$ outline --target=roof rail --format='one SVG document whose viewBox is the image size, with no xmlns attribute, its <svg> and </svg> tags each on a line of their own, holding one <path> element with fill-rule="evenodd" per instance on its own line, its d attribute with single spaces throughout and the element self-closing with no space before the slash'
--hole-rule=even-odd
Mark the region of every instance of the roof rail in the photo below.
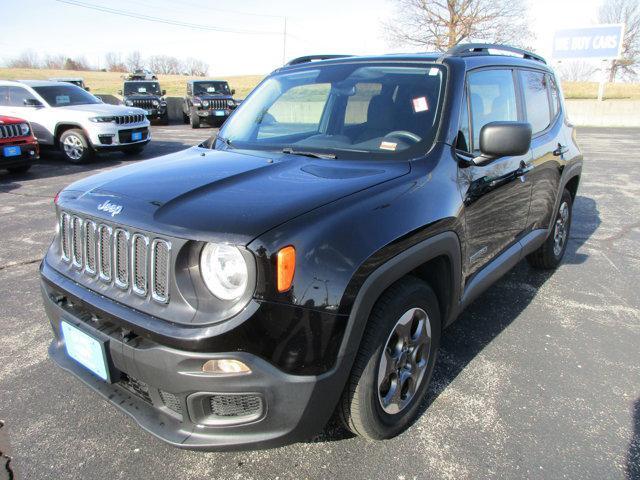
<svg viewBox="0 0 640 480">
<path fill-rule="evenodd" d="M 519 48 L 501 44 L 481 43 L 469 43 L 457 45 L 448 50 L 447 53 L 452 56 L 459 56 L 490 55 L 489 50 L 495 50 L 512 53 L 520 55 L 525 59 L 538 61 L 546 64 L 544 58 L 532 52 Z"/>
<path fill-rule="evenodd" d="M 332 59 L 339 58 L 351 57 L 353 55 L 341 55 L 331 54 L 325 55 L 319 54 L 321 55 L 311 55 L 299 57 L 292 60 L 285 64 L 285 66 L 290 66 L 315 61 Z"/>
</svg>

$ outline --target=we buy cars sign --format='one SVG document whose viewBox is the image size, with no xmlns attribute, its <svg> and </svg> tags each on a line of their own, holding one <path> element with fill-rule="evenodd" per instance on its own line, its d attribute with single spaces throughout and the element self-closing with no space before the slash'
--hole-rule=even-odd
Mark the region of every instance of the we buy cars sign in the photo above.
<svg viewBox="0 0 640 480">
<path fill-rule="evenodd" d="M 624 34 L 624 24 L 602 24 L 596 26 L 555 31 L 552 57 L 556 59 L 568 59 L 572 58 L 595 59 L 618 59 L 621 53 Z"/>
</svg>

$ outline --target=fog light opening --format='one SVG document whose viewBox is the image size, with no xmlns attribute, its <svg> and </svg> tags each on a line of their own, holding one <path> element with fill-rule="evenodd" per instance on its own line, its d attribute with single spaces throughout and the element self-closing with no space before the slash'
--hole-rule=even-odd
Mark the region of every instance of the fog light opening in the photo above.
<svg viewBox="0 0 640 480">
<path fill-rule="evenodd" d="M 215 359 L 206 361 L 202 366 L 202 370 L 204 373 L 208 373 L 220 375 L 234 375 L 247 374 L 251 373 L 251 369 L 244 363 L 238 360 L 232 359 Z"/>
</svg>

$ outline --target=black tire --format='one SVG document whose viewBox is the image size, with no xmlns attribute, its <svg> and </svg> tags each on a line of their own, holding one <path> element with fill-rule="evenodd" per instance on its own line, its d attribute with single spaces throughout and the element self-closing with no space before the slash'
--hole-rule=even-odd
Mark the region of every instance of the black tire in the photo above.
<svg viewBox="0 0 640 480">
<path fill-rule="evenodd" d="M 28 165 L 24 165 L 13 167 L 8 167 L 7 169 L 10 173 L 15 174 L 21 174 L 25 173 L 30 170 L 30 169 L 32 165 L 30 164 L 26 164 Z"/>
<path fill-rule="evenodd" d="M 414 277 L 407 276 L 389 287 L 379 298 L 373 308 L 347 385 L 338 406 L 338 413 L 345 427 L 359 436 L 373 440 L 391 438 L 401 433 L 412 425 L 421 412 L 421 404 L 426 394 L 433 370 L 440 343 L 441 322 L 438 302 L 435 294 L 428 284 Z M 402 315 L 416 309 L 422 314 L 426 312 L 426 321 L 431 327 L 431 337 L 429 343 L 424 343 L 422 361 L 425 361 L 422 376 L 416 381 L 417 387 L 412 397 L 406 399 L 406 404 L 396 413 L 386 411 L 382 398 L 385 382 L 379 383 L 379 378 L 383 354 L 390 344 L 399 352 L 400 364 L 417 353 L 400 349 L 396 331 Z M 404 391 L 404 383 L 399 388 L 400 392 Z M 412 323 L 418 318 L 410 316 Z"/>
<path fill-rule="evenodd" d="M 190 115 L 190 122 L 191 126 L 193 129 L 200 128 L 200 118 L 196 113 L 192 111 Z"/>
<path fill-rule="evenodd" d="M 73 128 L 64 131 L 59 137 L 59 148 L 66 160 L 75 164 L 80 164 L 86 162 L 93 156 L 94 152 L 82 129 Z"/>
<path fill-rule="evenodd" d="M 558 210 L 555 213 L 551 232 L 542 246 L 528 256 L 527 259 L 530 265 L 536 268 L 543 269 L 555 269 L 561 262 L 566 250 L 569 238 L 572 216 L 572 196 L 568 190 L 564 189 Z M 563 210 L 566 205 L 566 218 L 563 219 Z M 559 236 L 563 239 L 560 245 L 557 243 Z"/>
<path fill-rule="evenodd" d="M 127 155 L 134 155 L 138 154 L 142 152 L 146 146 L 146 144 L 136 144 L 132 145 L 126 146 L 122 148 L 122 152 L 126 154 Z"/>
<path fill-rule="evenodd" d="M 189 124 L 190 122 L 190 116 L 183 112 L 183 123 L 185 124 Z"/>
<path fill-rule="evenodd" d="M 163 125 L 169 125 L 169 117 L 167 112 L 166 114 L 161 117 L 160 120 L 160 124 Z"/>
</svg>

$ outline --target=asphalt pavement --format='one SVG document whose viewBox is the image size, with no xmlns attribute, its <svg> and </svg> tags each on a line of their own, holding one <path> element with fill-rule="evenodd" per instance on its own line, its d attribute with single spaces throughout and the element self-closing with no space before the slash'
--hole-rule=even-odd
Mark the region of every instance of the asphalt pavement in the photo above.
<svg viewBox="0 0 640 480">
<path fill-rule="evenodd" d="M 170 447 L 141 430 L 135 423 L 46 358 L 51 335 L 39 294 L 38 265 L 54 233 L 53 196 L 70 182 L 107 169 L 187 148 L 211 136 L 216 130 L 176 125 L 153 128 L 154 140 L 142 154 L 132 159 L 115 152 L 84 166 L 69 165 L 53 152 L 46 152 L 29 173 L 19 176 L 0 171 L 0 417 L 0 445 L 10 445 L 11 464 L 17 479 L 289 479 L 317 478 L 424 479 L 501 478 L 640 479 L 640 252 L 640 160 L 634 155 L 640 145 L 640 129 L 580 129 L 577 137 L 585 155 L 583 178 L 577 197 L 570 240 L 564 263 L 553 273 L 538 272 L 523 262 L 479 298 L 446 333 L 423 415 L 411 429 L 391 441 L 370 443 L 349 434 L 333 422 L 315 439 L 279 449 L 231 453 L 208 453 L 185 451 Z"/>
</svg>

